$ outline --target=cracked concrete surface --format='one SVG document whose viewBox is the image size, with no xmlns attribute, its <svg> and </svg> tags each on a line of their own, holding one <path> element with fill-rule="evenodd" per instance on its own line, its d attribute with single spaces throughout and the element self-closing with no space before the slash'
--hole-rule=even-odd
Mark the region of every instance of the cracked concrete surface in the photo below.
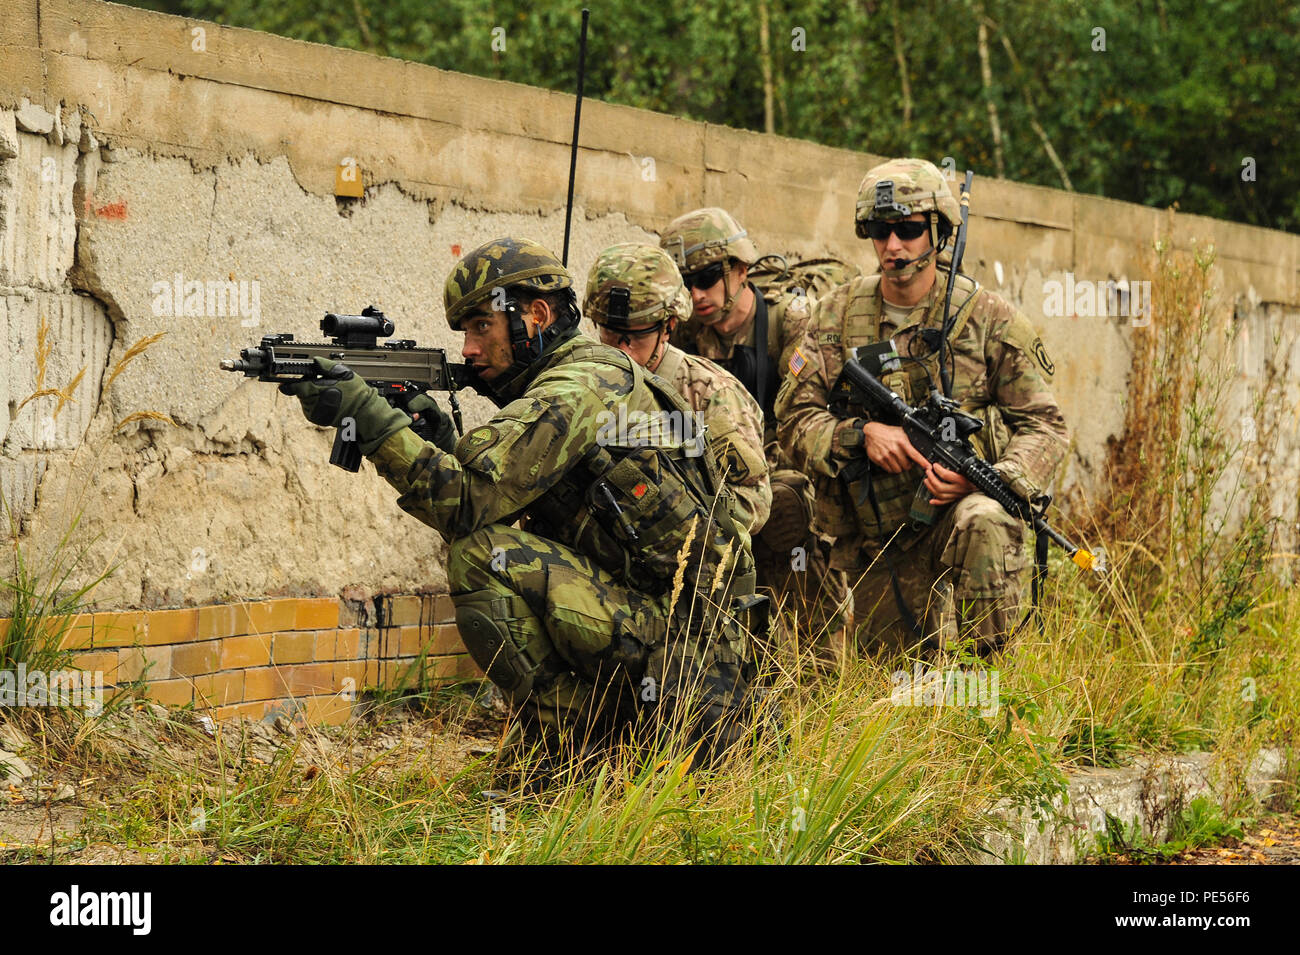
<svg viewBox="0 0 1300 955">
<path fill-rule="evenodd" d="M 208 54 L 189 49 L 187 20 L 86 0 L 15 0 L 0 27 L 7 72 L 0 79 L 0 331 L 10 350 L 0 369 L 0 482 L 26 541 L 54 539 L 80 507 L 90 575 L 117 565 L 94 598 L 104 608 L 175 606 L 272 595 L 445 588 L 444 548 L 437 534 L 398 511 L 394 492 L 367 467 L 353 476 L 327 465 L 330 434 L 305 423 L 291 398 L 218 370 L 218 362 L 273 331 L 316 340 L 322 314 L 380 304 L 404 336 L 459 352 L 459 338 L 442 323 L 442 279 L 462 252 L 512 231 L 560 248 L 572 99 L 564 95 L 208 24 Z M 1242 407 L 1295 322 L 1300 238 L 1003 181 L 980 180 L 968 264 L 978 278 L 1019 304 L 1038 325 L 1059 369 L 1055 386 L 1075 438 L 1065 483 L 1091 488 L 1110 437 L 1121 427 L 1133 332 L 1120 320 L 1044 317 L 1043 283 L 1068 271 L 1095 280 L 1135 273 L 1145 239 L 1170 229 L 1178 242 L 1208 237 L 1219 247 L 1223 293 L 1237 308 L 1235 402 Z M 858 181 L 875 157 L 592 102 L 584 115 L 571 266 L 580 283 L 599 250 L 615 242 L 644 239 L 684 209 L 705 204 L 727 205 L 767 251 L 841 255 L 873 268 L 869 251 L 852 237 L 851 211 Z M 1287 432 L 1280 447 L 1246 449 L 1274 478 L 1276 511 L 1295 538 L 1300 444 Z M 85 369 L 70 402 L 50 395 L 16 408 L 36 388 L 35 341 L 42 316 L 51 327 L 45 387 L 65 388 Z M 332 189 L 337 162 L 355 156 L 366 180 L 364 199 L 335 199 Z M 222 287 L 257 309 L 224 308 L 191 291 Z M 467 427 L 490 415 L 490 405 L 472 395 L 465 398 Z M 156 334 L 161 338 L 106 382 L 132 346 Z M 1300 410 L 1300 387 L 1292 378 L 1283 405 Z M 628 156 L 654 158 L 653 180 Z M 143 411 L 171 417 L 125 421 Z"/>
</svg>

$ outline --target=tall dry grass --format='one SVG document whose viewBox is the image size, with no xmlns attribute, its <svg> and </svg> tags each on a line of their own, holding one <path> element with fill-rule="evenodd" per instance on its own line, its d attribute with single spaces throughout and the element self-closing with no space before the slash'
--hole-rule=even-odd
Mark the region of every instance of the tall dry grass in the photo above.
<svg viewBox="0 0 1300 955">
<path fill-rule="evenodd" d="M 128 794 L 95 814 L 81 838 L 134 846 L 169 861 L 572 863 L 749 863 L 946 862 L 979 860 L 991 808 L 1005 802 L 1029 806 L 1046 822 L 1058 811 L 1067 773 L 1077 767 L 1122 765 L 1136 754 L 1209 749 L 1216 753 L 1234 811 L 1245 804 L 1246 762 L 1261 746 L 1281 747 L 1289 761 L 1287 798 L 1295 800 L 1295 744 L 1300 714 L 1300 599 L 1274 569 L 1273 527 L 1259 470 L 1241 466 L 1244 441 L 1233 433 L 1228 401 L 1230 322 L 1213 300 L 1210 249 L 1179 253 L 1161 243 L 1153 249 L 1155 306 L 1150 327 L 1140 330 L 1125 433 L 1115 450 L 1108 489 L 1091 511 L 1077 509 L 1070 531 L 1109 552 L 1112 572 L 1101 580 L 1080 573 L 1054 552 L 1041 632 L 1031 631 L 994 664 L 955 653 L 939 664 L 970 670 L 996 667 L 1000 691 L 995 712 L 979 706 L 899 706 L 895 675 L 916 661 L 850 657 L 832 674 L 787 658 L 769 676 L 780 722 L 755 731 L 717 766 L 702 766 L 681 728 L 640 745 L 622 744 L 566 762 L 517 751 L 447 763 L 434 757 L 435 747 L 466 733 L 474 703 L 440 694 L 440 735 L 416 755 L 364 762 L 318 758 L 305 771 L 302 739 L 264 766 L 249 760 L 241 742 L 192 730 L 193 763 L 152 767 Z M 1276 439 L 1268 423 L 1282 420 L 1266 391 L 1254 404 L 1261 443 Z M 332 752 L 343 752 L 373 724 L 357 724 L 331 739 Z"/>
</svg>

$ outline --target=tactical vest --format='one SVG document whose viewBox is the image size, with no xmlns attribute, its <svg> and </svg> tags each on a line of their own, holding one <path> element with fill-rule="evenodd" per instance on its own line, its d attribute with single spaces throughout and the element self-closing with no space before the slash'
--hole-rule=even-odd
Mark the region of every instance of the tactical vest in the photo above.
<svg viewBox="0 0 1300 955">
<path fill-rule="evenodd" d="M 874 466 L 869 469 L 847 469 L 852 476 L 839 479 L 857 519 L 857 529 L 878 543 L 888 540 L 898 528 L 909 522 L 918 528 L 934 523 L 939 509 L 929 503 L 930 493 L 923 485 L 923 476 L 914 468 L 895 475 Z M 827 347 L 833 334 L 838 340 L 840 364 L 859 346 L 877 343 L 885 337 L 882 328 L 886 315 L 878 291 L 879 275 L 866 279 L 858 293 L 851 299 L 838 333 L 820 332 L 819 346 Z M 939 388 L 938 352 L 929 352 L 914 335 L 905 351 L 920 360 L 904 360 L 898 369 L 877 375 L 882 382 L 910 405 L 923 404 L 931 387 Z M 954 396 L 963 400 L 962 410 L 981 418 L 986 425 L 970 439 L 985 460 L 995 461 L 1010 437 L 995 405 L 975 403 L 971 394 L 964 394 L 959 382 L 954 382 Z M 949 347 L 960 340 L 978 300 L 979 285 L 964 275 L 958 275 L 952 306 L 955 320 L 948 339 Z M 941 272 L 936 285 L 936 300 L 925 314 L 927 318 L 941 310 L 946 278 Z M 865 408 L 852 407 L 847 410 L 854 415 L 869 419 L 874 416 Z M 925 323 L 925 327 L 938 327 L 938 320 Z M 912 326 L 894 330 L 894 337 Z"/>
<path fill-rule="evenodd" d="M 734 520 L 732 494 L 720 480 L 702 433 L 688 438 L 676 424 L 695 421 L 691 408 L 668 382 L 651 373 L 616 349 L 594 344 L 577 346 L 572 359 L 618 365 L 633 379 L 628 401 L 647 388 L 658 406 L 648 416 L 634 411 L 627 414 L 623 428 L 616 404 L 609 409 L 613 420 L 556 485 L 527 508 L 528 530 L 583 552 L 626 586 L 658 597 L 672 592 L 676 580 L 685 609 L 692 606 L 691 594 L 703 595 L 718 607 L 730 607 L 732 598 L 754 593 L 755 575 L 748 535 Z"/>
<path fill-rule="evenodd" d="M 776 333 L 770 326 L 769 306 L 761 291 L 755 288 L 754 345 L 733 344 L 731 357 L 709 359 L 737 378 L 758 403 L 769 426 L 775 422 L 773 408 L 780 385 L 779 362 L 770 354 L 772 337 Z M 679 347 L 690 355 L 702 355 L 694 336 L 680 340 Z"/>
</svg>

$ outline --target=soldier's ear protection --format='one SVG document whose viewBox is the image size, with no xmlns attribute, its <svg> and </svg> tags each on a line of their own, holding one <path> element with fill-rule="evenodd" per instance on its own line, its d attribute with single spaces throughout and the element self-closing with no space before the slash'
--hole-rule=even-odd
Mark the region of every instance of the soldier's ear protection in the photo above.
<svg viewBox="0 0 1300 955">
<path fill-rule="evenodd" d="M 509 335 L 513 358 L 517 362 L 527 363 L 540 356 L 544 347 L 541 333 L 538 329 L 536 320 L 532 318 L 531 302 L 527 310 L 523 309 L 517 296 L 512 292 L 504 301 L 504 311 L 508 320 Z M 530 335 L 524 319 L 526 313 L 536 334 Z"/>
</svg>

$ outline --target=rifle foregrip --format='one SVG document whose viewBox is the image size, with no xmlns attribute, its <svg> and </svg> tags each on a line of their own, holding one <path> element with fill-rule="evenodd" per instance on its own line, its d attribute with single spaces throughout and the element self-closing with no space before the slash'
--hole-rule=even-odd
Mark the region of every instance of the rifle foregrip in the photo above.
<svg viewBox="0 0 1300 955">
<path fill-rule="evenodd" d="M 988 462 L 973 456 L 968 459 L 963 470 L 965 475 L 978 490 L 994 500 L 1010 513 L 1027 521 L 1032 520 L 1032 512 L 1027 502 L 1024 501 L 1009 488 L 999 473 Z"/>
</svg>

